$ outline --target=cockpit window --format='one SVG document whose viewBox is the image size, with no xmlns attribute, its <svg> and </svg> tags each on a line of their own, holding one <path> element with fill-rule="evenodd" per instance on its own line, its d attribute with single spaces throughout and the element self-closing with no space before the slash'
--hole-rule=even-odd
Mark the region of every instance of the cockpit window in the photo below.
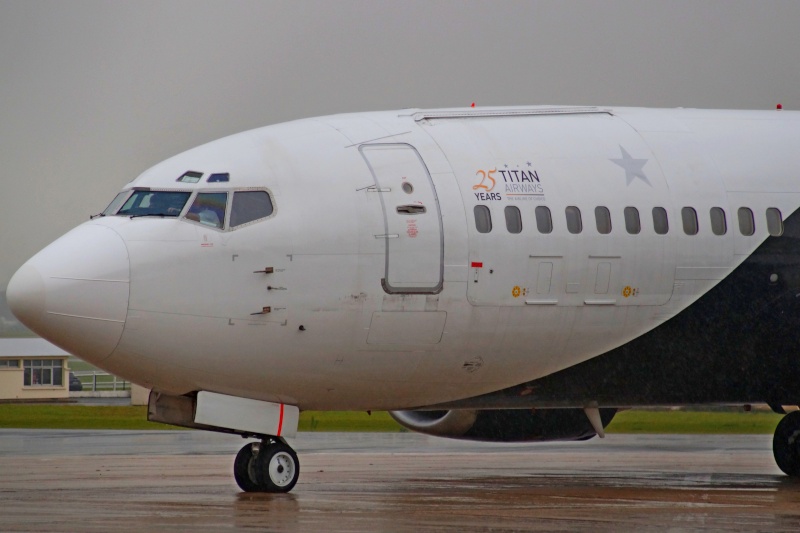
<svg viewBox="0 0 800 533">
<path fill-rule="evenodd" d="M 238 191 L 234 193 L 230 221 L 230 226 L 234 227 L 263 218 L 265 218 L 272 214 L 273 210 L 273 206 L 269 194 L 265 191 Z"/>
<path fill-rule="evenodd" d="M 106 216 L 115 214 L 124 201 L 128 195 L 130 191 L 122 191 L 116 195 L 116 196 L 108 206 L 102 213 L 102 215 Z"/>
<path fill-rule="evenodd" d="M 175 181 L 186 183 L 198 183 L 203 176 L 203 172 L 191 171 L 187 171 Z"/>
<path fill-rule="evenodd" d="M 196 198 L 186 215 L 186 218 L 203 224 L 221 229 L 224 224 L 227 199 L 227 193 L 198 193 Z"/>
<path fill-rule="evenodd" d="M 183 209 L 191 193 L 187 192 L 165 191 L 134 190 L 133 194 L 129 197 L 117 214 L 124 216 L 154 216 L 175 217 L 179 215 Z"/>
<path fill-rule="evenodd" d="M 229 182 L 230 178 L 229 173 L 212 173 L 207 180 L 208 183 L 221 182 Z"/>
</svg>

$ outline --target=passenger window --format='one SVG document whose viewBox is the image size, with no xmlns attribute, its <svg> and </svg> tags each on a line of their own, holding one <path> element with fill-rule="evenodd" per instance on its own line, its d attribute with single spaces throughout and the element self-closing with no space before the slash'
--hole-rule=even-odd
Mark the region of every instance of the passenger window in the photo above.
<svg viewBox="0 0 800 533">
<path fill-rule="evenodd" d="M 595 214 L 597 230 L 601 234 L 609 234 L 612 228 L 611 224 L 611 220 L 610 213 L 607 207 L 599 206 L 595 208 Z"/>
<path fill-rule="evenodd" d="M 681 211 L 682 222 L 684 231 L 686 235 L 696 235 L 698 232 L 698 224 L 697 215 L 695 209 L 688 207 L 683 207 Z"/>
<path fill-rule="evenodd" d="M 780 211 L 776 208 L 768 208 L 766 213 L 768 230 L 771 236 L 781 236 L 783 232 L 783 226 L 782 215 Z"/>
<path fill-rule="evenodd" d="M 269 194 L 265 191 L 236 191 L 233 196 L 232 207 L 230 219 L 230 226 L 235 227 L 260 219 L 265 218 L 271 215 L 273 211 L 273 206 Z"/>
<path fill-rule="evenodd" d="M 186 215 L 186 218 L 202 224 L 222 229 L 224 223 L 227 198 L 227 193 L 198 193 L 198 194 Z"/>
<path fill-rule="evenodd" d="M 752 236 L 755 232 L 755 227 L 753 215 L 752 211 L 748 208 L 744 207 L 740 207 L 738 211 L 738 218 L 740 233 L 745 236 Z"/>
<path fill-rule="evenodd" d="M 718 207 L 713 207 L 710 211 L 710 219 L 711 223 L 712 231 L 715 235 L 721 236 L 727 233 L 727 226 L 726 217 L 725 213 L 723 209 Z"/>
<path fill-rule="evenodd" d="M 543 234 L 548 234 L 552 232 L 553 228 L 551 213 L 548 207 L 544 206 L 537 206 L 535 210 L 535 215 L 537 226 L 538 231 Z"/>
<path fill-rule="evenodd" d="M 476 205 L 474 208 L 474 213 L 476 228 L 479 233 L 488 233 L 492 230 L 491 214 L 489 208 L 484 205 Z"/>
<path fill-rule="evenodd" d="M 507 229 L 510 233 L 515 234 L 519 234 L 522 230 L 522 220 L 520 210 L 515 206 L 506 206 L 504 210 L 505 218 Z"/>
<path fill-rule="evenodd" d="M 662 207 L 654 207 L 652 211 L 654 229 L 656 234 L 663 235 L 667 234 L 669 229 L 668 220 L 668 216 L 666 210 Z"/>
<path fill-rule="evenodd" d="M 638 210 L 634 207 L 626 207 L 624 210 L 624 216 L 625 220 L 626 230 L 629 234 L 639 234 L 641 230 L 641 226 L 639 214 Z"/>
<path fill-rule="evenodd" d="M 582 220 L 580 211 L 578 207 L 574 206 L 568 206 L 565 210 L 568 231 L 573 234 L 577 234 L 581 233 L 582 229 Z"/>
</svg>

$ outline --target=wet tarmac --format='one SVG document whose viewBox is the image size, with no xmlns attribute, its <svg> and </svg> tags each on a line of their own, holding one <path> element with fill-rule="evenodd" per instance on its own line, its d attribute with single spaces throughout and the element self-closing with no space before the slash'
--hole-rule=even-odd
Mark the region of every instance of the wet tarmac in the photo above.
<svg viewBox="0 0 800 533">
<path fill-rule="evenodd" d="M 236 487 L 231 471 L 233 456 L 245 441 L 234 436 L 201 432 L 149 432 L 0 430 L 0 531 L 228 531 L 232 530 L 299 531 L 788 531 L 800 531 L 800 482 L 781 475 L 771 456 L 771 436 L 657 436 L 614 435 L 586 442 L 503 445 L 458 442 L 413 434 L 304 433 L 292 443 L 300 453 L 301 478 L 291 495 L 245 494 Z"/>
</svg>

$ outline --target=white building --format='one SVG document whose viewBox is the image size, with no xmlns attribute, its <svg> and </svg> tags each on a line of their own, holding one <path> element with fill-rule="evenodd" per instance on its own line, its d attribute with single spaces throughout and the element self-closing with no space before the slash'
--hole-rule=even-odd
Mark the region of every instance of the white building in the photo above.
<svg viewBox="0 0 800 533">
<path fill-rule="evenodd" d="M 69 371 L 68 362 L 69 354 L 41 338 L 14 338 L 12 339 L 0 339 L 0 400 L 49 399 L 69 398 Z"/>
</svg>

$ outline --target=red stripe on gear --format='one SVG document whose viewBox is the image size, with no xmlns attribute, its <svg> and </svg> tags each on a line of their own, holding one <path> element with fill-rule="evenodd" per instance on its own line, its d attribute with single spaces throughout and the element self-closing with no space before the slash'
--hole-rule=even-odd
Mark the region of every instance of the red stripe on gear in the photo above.
<svg viewBox="0 0 800 533">
<path fill-rule="evenodd" d="M 282 428 L 284 415 L 284 404 L 280 403 L 280 411 L 278 427 L 276 436 L 280 437 L 282 432 Z"/>
</svg>

